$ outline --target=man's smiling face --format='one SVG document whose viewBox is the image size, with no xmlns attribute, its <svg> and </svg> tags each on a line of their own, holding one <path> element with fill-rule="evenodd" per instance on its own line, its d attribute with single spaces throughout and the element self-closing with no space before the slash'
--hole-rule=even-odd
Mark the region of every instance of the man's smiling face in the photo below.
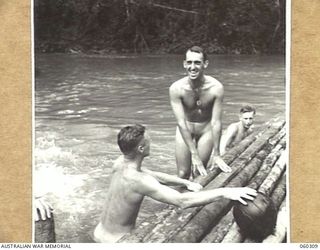
<svg viewBox="0 0 320 250">
<path fill-rule="evenodd" d="M 190 80 L 196 80 L 202 77 L 204 73 L 203 73 L 205 68 L 208 66 L 208 60 L 204 61 L 203 54 L 201 53 L 189 51 L 186 54 L 186 58 L 184 61 L 184 67 L 186 70 Z"/>
</svg>

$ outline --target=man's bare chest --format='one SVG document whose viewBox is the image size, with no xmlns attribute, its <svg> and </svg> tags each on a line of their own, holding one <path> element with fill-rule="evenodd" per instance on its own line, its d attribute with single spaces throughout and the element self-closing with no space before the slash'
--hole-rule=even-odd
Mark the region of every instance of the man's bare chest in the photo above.
<svg viewBox="0 0 320 250">
<path fill-rule="evenodd" d="M 185 90 L 181 98 L 185 108 L 192 109 L 197 108 L 206 109 L 210 107 L 212 107 L 215 97 L 209 91 L 189 90 Z"/>
</svg>

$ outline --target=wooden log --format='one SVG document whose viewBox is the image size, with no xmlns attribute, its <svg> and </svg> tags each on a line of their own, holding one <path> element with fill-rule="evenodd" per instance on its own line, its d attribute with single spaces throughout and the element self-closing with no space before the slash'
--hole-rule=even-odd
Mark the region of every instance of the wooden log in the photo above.
<svg viewBox="0 0 320 250">
<path fill-rule="evenodd" d="M 279 132 L 276 137 L 272 138 L 269 140 L 269 144 L 274 146 L 278 144 L 279 144 L 284 148 L 285 148 L 286 140 L 286 127 L 284 126 Z M 279 138 L 281 139 L 279 143 Z"/>
<path fill-rule="evenodd" d="M 55 243 L 56 241 L 55 233 L 54 218 L 53 214 L 51 212 L 51 218 L 47 218 L 46 220 L 40 220 L 35 222 L 35 242 L 38 243 Z M 41 218 L 40 213 L 37 211 L 39 218 Z"/>
<path fill-rule="evenodd" d="M 268 156 L 265 160 L 256 176 L 253 179 L 249 185 L 250 188 L 256 189 L 260 186 L 266 177 L 270 172 L 273 167 L 280 156 L 283 150 L 281 148 L 275 147 Z"/>
<path fill-rule="evenodd" d="M 218 243 L 222 241 L 225 236 L 229 231 L 234 221 L 233 213 L 232 210 L 228 210 L 230 211 L 224 216 L 222 218 L 219 222 L 201 241 L 201 243 Z"/>
<path fill-rule="evenodd" d="M 285 145 L 280 142 L 281 143 L 277 144 L 275 148 L 271 150 L 271 152 L 263 162 L 263 163 L 259 170 L 259 176 L 257 173 L 256 175 L 250 182 L 249 187 L 256 189 L 263 183 L 263 181 L 271 170 L 274 165 L 276 161 L 279 157 L 281 153 L 281 148 Z M 201 242 L 205 243 L 209 242 L 212 243 L 216 243 L 221 242 L 231 227 L 234 221 L 232 210 L 230 210 L 219 222 L 211 231 L 209 234 L 207 234 Z"/>
<path fill-rule="evenodd" d="M 258 191 L 263 193 L 267 195 L 270 195 L 271 192 L 274 188 L 277 183 L 277 181 L 284 171 L 285 169 L 287 157 L 287 152 L 288 151 L 284 150 L 276 163 L 272 170 L 266 178 L 260 187 Z"/>
<path fill-rule="evenodd" d="M 272 200 L 277 209 L 278 209 L 285 198 L 286 194 L 286 174 L 284 173 L 279 181 L 278 185 L 276 187 L 273 191 L 271 197 Z"/>
<path fill-rule="evenodd" d="M 243 241 L 244 239 L 243 235 L 240 233 L 240 229 L 238 225 L 234 222 L 230 228 L 229 232 L 227 233 L 221 242 L 222 243 L 239 243 Z"/>
</svg>

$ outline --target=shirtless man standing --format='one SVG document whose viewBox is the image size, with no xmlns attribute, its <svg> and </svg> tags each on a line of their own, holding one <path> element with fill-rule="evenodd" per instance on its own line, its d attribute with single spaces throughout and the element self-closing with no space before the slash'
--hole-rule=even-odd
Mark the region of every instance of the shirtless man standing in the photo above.
<svg viewBox="0 0 320 250">
<path fill-rule="evenodd" d="M 253 124 L 254 116 L 256 112 L 254 108 L 248 105 L 244 106 L 240 109 L 239 119 L 239 122 L 236 122 L 229 125 L 226 131 L 222 136 L 221 140 L 220 149 L 221 154 L 223 155 L 227 149 L 233 147 L 247 136 L 253 132 L 253 128 L 252 130 Z"/>
<path fill-rule="evenodd" d="M 93 237 L 96 242 L 116 242 L 124 235 L 134 229 L 137 216 L 144 196 L 148 196 L 156 200 L 183 208 L 205 205 L 221 198 L 226 198 L 246 204 L 245 199 L 253 200 L 257 193 L 255 190 L 246 187 L 234 188 L 221 188 L 210 190 L 201 191 L 202 185 L 178 177 L 141 168 L 143 158 L 149 155 L 150 147 L 150 138 L 148 133 L 142 125 L 126 126 L 118 133 L 118 145 L 123 154 L 115 161 L 113 168 L 113 174 L 106 199 L 106 204 L 99 223 L 94 230 Z M 200 191 L 198 193 L 190 192 L 181 193 L 163 184 L 174 185 L 181 185 L 186 186 L 190 191 Z"/>
<path fill-rule="evenodd" d="M 179 177 L 189 179 L 191 175 L 207 175 L 206 167 L 213 168 L 216 164 L 223 172 L 230 172 L 231 168 L 221 159 L 219 149 L 221 133 L 221 128 L 222 104 L 224 92 L 223 86 L 217 79 L 203 74 L 208 65 L 207 57 L 202 48 L 195 46 L 187 50 L 185 59 L 183 64 L 188 76 L 185 77 L 173 83 L 170 88 L 170 102 L 178 124 L 176 132 L 176 158 Z"/>
</svg>

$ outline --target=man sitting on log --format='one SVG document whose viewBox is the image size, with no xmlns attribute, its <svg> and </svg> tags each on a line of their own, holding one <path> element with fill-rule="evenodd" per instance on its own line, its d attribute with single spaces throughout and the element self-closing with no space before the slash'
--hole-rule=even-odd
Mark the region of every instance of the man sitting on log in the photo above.
<svg viewBox="0 0 320 250">
<path fill-rule="evenodd" d="M 123 154 L 115 162 L 113 168 L 113 174 L 106 199 L 106 204 L 99 223 L 94 230 L 93 237 L 96 242 L 116 242 L 124 235 L 132 230 L 135 226 L 136 219 L 144 196 L 148 196 L 156 200 L 183 208 L 205 205 L 221 198 L 226 198 L 246 204 L 245 199 L 253 200 L 257 193 L 253 189 L 245 187 L 237 188 L 221 188 L 210 190 L 200 191 L 201 185 L 175 176 L 140 168 L 144 157 L 149 156 L 150 146 L 150 138 L 144 126 L 140 125 L 123 127 L 118 134 L 118 145 Z M 181 193 L 176 190 L 165 185 L 182 185 L 186 187 L 191 191 L 199 191 L 198 193 L 189 192 Z"/>
<path fill-rule="evenodd" d="M 234 146 L 242 140 L 247 136 L 253 132 L 253 125 L 254 117 L 256 112 L 254 107 L 247 105 L 245 105 L 240 109 L 239 120 L 238 122 L 233 123 L 229 125 L 226 131 L 222 136 L 220 146 L 220 151 L 222 156 L 226 151 L 228 149 Z"/>
</svg>

